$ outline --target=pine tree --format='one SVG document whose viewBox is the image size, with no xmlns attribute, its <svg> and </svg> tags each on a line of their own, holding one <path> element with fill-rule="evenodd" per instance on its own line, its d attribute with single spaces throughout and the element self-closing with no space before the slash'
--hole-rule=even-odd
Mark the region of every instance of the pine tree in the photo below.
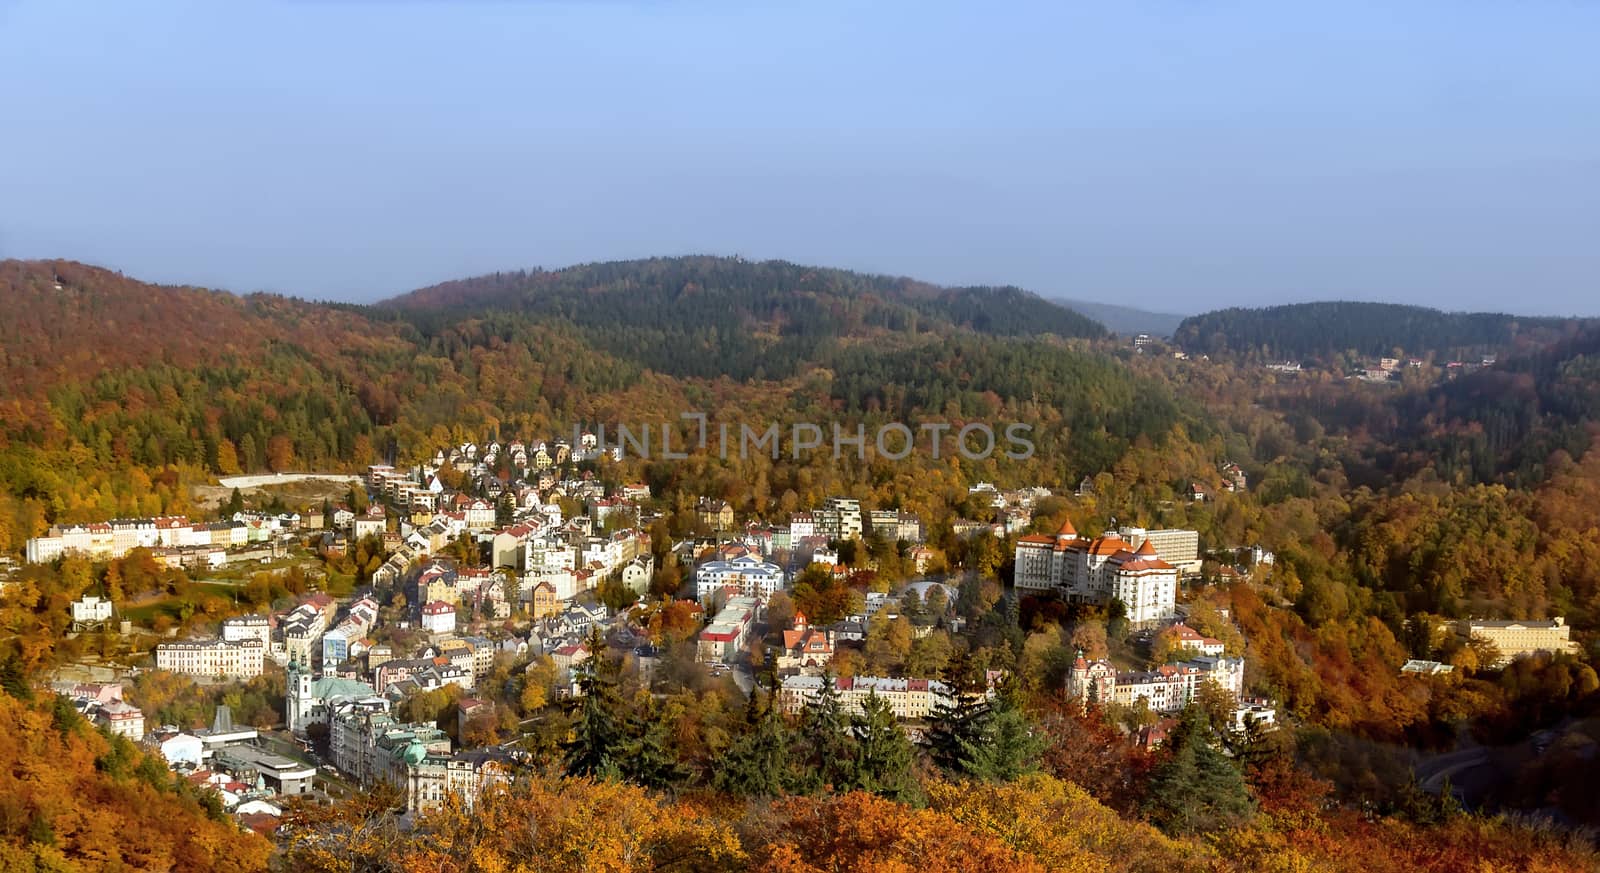
<svg viewBox="0 0 1600 873">
<path fill-rule="evenodd" d="M 913 803 L 921 799 L 920 792 L 911 771 L 914 752 L 909 741 L 899 725 L 888 703 L 872 692 L 863 705 L 863 713 L 854 720 L 854 735 L 858 746 L 851 787 L 901 802 Z"/>
<path fill-rule="evenodd" d="M 1010 782 L 1036 770 L 1044 747 L 1044 742 L 1033 734 L 1032 727 L 1009 693 L 1003 693 L 975 719 L 974 731 L 956 737 L 961 747 L 960 764 L 964 773 L 974 779 L 990 782 Z"/>
<path fill-rule="evenodd" d="M 856 751 L 850 720 L 839 697 L 835 677 L 829 672 L 824 674 L 822 689 L 807 705 L 802 715 L 800 732 L 805 744 L 802 762 L 805 770 L 804 789 L 809 791 L 828 790 L 851 784 Z"/>
<path fill-rule="evenodd" d="M 243 511 L 244 507 L 244 502 L 239 488 L 234 488 L 231 492 L 229 499 L 222 508 L 221 513 L 222 518 L 227 519 L 231 519 L 235 514 Z"/>
<path fill-rule="evenodd" d="M 1167 757 L 1155 770 L 1147 793 L 1146 812 L 1154 824 L 1171 834 L 1184 834 L 1214 830 L 1249 818 L 1255 811 L 1242 776 L 1229 759 L 1211 743 L 1209 724 L 1203 711 L 1192 704 L 1183 711 L 1179 723 L 1165 743 Z"/>
<path fill-rule="evenodd" d="M 684 778 L 685 774 L 676 757 L 668 747 L 668 734 L 665 723 L 659 719 L 659 713 L 653 708 L 632 725 L 632 737 L 622 744 L 620 756 L 620 770 L 623 778 L 642 787 L 660 790 L 672 787 Z"/>
<path fill-rule="evenodd" d="M 987 707 L 981 700 L 964 695 L 952 700 L 941 700 L 932 711 L 932 722 L 925 744 L 934 763 L 942 769 L 953 774 L 962 774 L 966 772 L 964 763 L 965 751 L 977 735 L 977 721 Z"/>
<path fill-rule="evenodd" d="M 777 707 L 775 694 L 768 694 L 765 703 L 761 702 L 759 689 L 752 689 L 747 714 L 748 732 L 736 741 L 725 756 L 716 776 L 716 783 L 720 789 L 745 796 L 758 797 L 777 797 L 785 793 L 794 782 L 790 769 L 790 749 L 793 741 L 790 731 Z"/>
<path fill-rule="evenodd" d="M 621 777 L 620 755 L 626 738 L 623 721 L 620 715 L 621 703 L 617 687 L 617 671 L 606 656 L 604 641 L 597 627 L 591 631 L 587 646 L 590 656 L 578 667 L 577 682 L 582 695 L 577 702 L 572 738 L 563 744 L 567 775 L 611 779 Z"/>
</svg>

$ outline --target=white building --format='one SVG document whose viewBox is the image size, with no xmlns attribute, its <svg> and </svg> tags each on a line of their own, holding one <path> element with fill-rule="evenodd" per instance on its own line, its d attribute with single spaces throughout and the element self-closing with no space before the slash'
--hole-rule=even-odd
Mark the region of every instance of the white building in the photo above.
<svg viewBox="0 0 1600 873">
<path fill-rule="evenodd" d="M 759 601 L 750 597 L 731 597 L 710 623 L 701 633 L 697 642 L 697 659 L 702 662 L 730 662 L 746 643 L 760 607 Z"/>
<path fill-rule="evenodd" d="M 1015 554 L 1015 585 L 1019 591 L 1055 591 L 1073 602 L 1103 605 L 1117 599 L 1125 606 L 1128 620 L 1136 626 L 1148 627 L 1175 616 L 1178 571 L 1158 557 L 1154 543 L 1147 537 L 1136 549 L 1113 532 L 1094 539 L 1083 539 L 1067 521 L 1055 536 L 1033 535 L 1018 538 Z"/>
<path fill-rule="evenodd" d="M 237 643 L 252 639 L 256 640 L 265 648 L 269 647 L 272 641 L 270 624 L 266 616 L 258 614 L 249 614 L 224 619 L 221 625 L 221 638 L 228 643 Z"/>
<path fill-rule="evenodd" d="M 454 606 L 444 601 L 433 601 L 423 606 L 421 612 L 421 623 L 424 631 L 434 634 L 454 633 L 456 626 L 456 610 Z"/>
<path fill-rule="evenodd" d="M 1108 661 L 1077 659 L 1068 675 L 1066 693 L 1069 698 L 1130 707 L 1143 698 L 1153 712 L 1175 713 L 1194 700 L 1202 684 L 1209 679 L 1231 695 L 1236 702 L 1241 697 L 1243 686 L 1243 660 L 1204 656 L 1179 664 L 1164 665 L 1151 671 L 1117 672 Z"/>
<path fill-rule="evenodd" d="M 712 561 L 702 565 L 696 570 L 696 586 L 697 598 L 704 599 L 724 587 L 733 587 L 742 597 L 766 598 L 784 587 L 785 575 L 780 567 L 750 555 L 744 555 L 728 561 Z"/>
<path fill-rule="evenodd" d="M 145 732 L 144 713 L 138 708 L 119 700 L 115 700 L 101 705 L 96 715 L 96 721 L 107 728 L 108 732 L 114 736 L 121 736 L 136 742 L 143 738 Z"/>
<path fill-rule="evenodd" d="M 111 618 L 113 609 L 112 603 L 97 596 L 87 596 L 72 602 L 71 609 L 73 623 L 94 623 L 107 621 Z"/>
<path fill-rule="evenodd" d="M 252 639 L 234 643 L 218 638 L 209 640 L 189 641 L 159 644 L 156 648 L 156 669 L 202 677 L 223 677 L 249 679 L 258 676 L 263 672 L 265 649 L 257 640 Z"/>
<path fill-rule="evenodd" d="M 939 705 L 953 702 L 954 690 L 940 681 L 924 679 L 901 679 L 882 677 L 836 677 L 833 679 L 843 709 L 855 714 L 861 714 L 869 697 L 874 695 L 888 704 L 898 720 L 927 719 Z M 780 705 L 784 711 L 792 714 L 801 711 L 807 703 L 821 693 L 826 676 L 799 675 L 785 678 L 780 689 Z"/>
<path fill-rule="evenodd" d="M 1118 535 L 1136 550 L 1148 541 L 1153 547 L 1157 557 L 1175 567 L 1180 573 L 1190 575 L 1199 574 L 1202 566 L 1198 532 L 1193 530 L 1173 529 L 1149 529 L 1125 526 L 1119 529 Z"/>
</svg>

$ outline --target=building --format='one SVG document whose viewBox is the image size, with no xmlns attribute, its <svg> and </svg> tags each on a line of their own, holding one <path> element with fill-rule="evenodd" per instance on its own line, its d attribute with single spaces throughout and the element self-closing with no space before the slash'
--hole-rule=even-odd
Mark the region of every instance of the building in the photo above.
<svg viewBox="0 0 1600 873">
<path fill-rule="evenodd" d="M 702 565 L 696 570 L 696 593 L 698 598 L 705 599 L 724 587 L 732 587 L 740 596 L 765 599 L 785 586 L 785 574 L 780 567 L 751 555 L 745 555 L 726 561 L 712 561 Z"/>
<path fill-rule="evenodd" d="M 1111 531 L 1092 540 L 1080 537 L 1069 521 L 1054 536 L 1031 535 L 1018 538 L 1015 554 L 1015 586 L 1020 591 L 1054 591 L 1074 603 L 1105 605 L 1116 599 L 1124 605 L 1128 620 L 1136 627 L 1150 627 L 1175 616 L 1178 569 L 1158 556 L 1154 542 L 1148 537 L 1136 548 Z"/>
<path fill-rule="evenodd" d="M 1580 645 L 1570 639 L 1570 628 L 1560 616 L 1545 621 L 1465 619 L 1457 622 L 1456 629 L 1459 636 L 1469 641 L 1475 639 L 1492 644 L 1499 653 L 1499 659 L 1493 664 L 1484 666 L 1492 668 L 1502 667 L 1519 657 L 1539 653 L 1580 653 Z"/>
<path fill-rule="evenodd" d="M 924 541 L 924 531 L 920 520 L 916 515 L 892 510 L 874 510 L 869 515 L 872 531 L 875 536 L 881 536 L 890 542 L 903 541 L 910 543 L 920 543 Z"/>
<path fill-rule="evenodd" d="M 804 672 L 819 670 L 831 662 L 834 651 L 832 636 L 826 629 L 810 626 L 804 613 L 796 611 L 793 629 L 783 631 L 783 649 L 776 659 L 776 668 L 782 671 L 795 670 Z"/>
<path fill-rule="evenodd" d="M 1202 655 L 1219 656 L 1224 654 L 1224 644 L 1219 640 L 1210 637 L 1206 637 L 1183 623 L 1178 623 L 1169 628 L 1175 639 L 1177 649 L 1190 650 Z"/>
<path fill-rule="evenodd" d="M 732 506 L 726 501 L 710 498 L 702 498 L 698 503 L 696 509 L 696 516 L 699 523 L 713 530 L 724 531 L 732 529 L 734 524 L 734 511 Z"/>
<path fill-rule="evenodd" d="M 255 638 L 232 643 L 220 638 L 159 644 L 156 648 L 156 669 L 202 677 L 222 677 L 248 679 L 261 675 L 264 667 L 265 648 Z"/>
<path fill-rule="evenodd" d="M 699 636 L 697 644 L 697 660 L 704 662 L 729 662 L 740 652 L 746 643 L 760 607 L 759 601 L 752 597 L 736 596 L 729 599 Z"/>
<path fill-rule="evenodd" d="M 265 649 L 271 646 L 272 638 L 270 624 L 266 616 L 258 614 L 250 614 L 224 619 L 221 624 L 220 635 L 225 642 L 238 643 L 248 640 L 257 640 Z"/>
<path fill-rule="evenodd" d="M 280 796 L 300 795 L 311 791 L 316 773 L 316 767 L 250 745 L 231 745 L 218 750 L 212 758 L 211 766 L 233 776 L 240 781 L 262 788 Z"/>
<path fill-rule="evenodd" d="M 441 600 L 435 600 L 423 606 L 421 612 L 421 624 L 424 631 L 433 634 L 441 634 L 454 633 L 456 626 L 456 610 L 454 606 Z"/>
<path fill-rule="evenodd" d="M 143 738 L 145 731 L 145 718 L 141 710 L 120 700 L 116 700 L 101 704 L 95 718 L 96 722 L 105 727 L 111 735 L 124 737 L 136 742 Z"/>
<path fill-rule="evenodd" d="M 72 621 L 76 624 L 94 624 L 108 621 L 112 616 L 113 608 L 112 603 L 97 596 L 86 595 L 79 600 L 72 602 L 71 609 Z"/>
<path fill-rule="evenodd" d="M 1183 575 L 1196 575 L 1201 572 L 1202 562 L 1198 532 L 1193 530 L 1171 529 L 1149 530 L 1137 527 L 1121 527 L 1118 532 L 1119 536 L 1136 550 L 1146 542 L 1152 543 L 1157 557 L 1173 566 Z"/>
<path fill-rule="evenodd" d="M 1067 696 L 1085 702 L 1112 703 L 1126 707 L 1133 707 L 1139 699 L 1144 699 L 1152 711 L 1163 713 L 1176 712 L 1194 700 L 1202 684 L 1208 679 L 1215 682 L 1237 701 L 1241 697 L 1243 688 L 1243 660 L 1204 656 L 1179 664 L 1167 664 L 1150 671 L 1117 672 L 1108 661 L 1077 658 L 1069 672 L 1066 687 Z"/>
<path fill-rule="evenodd" d="M 291 664 L 287 676 L 285 702 L 285 723 L 293 733 L 302 734 L 311 723 L 328 723 L 330 712 L 342 702 L 369 699 L 377 696 L 375 689 L 367 683 L 335 677 L 313 679 L 310 673 Z"/>
<path fill-rule="evenodd" d="M 822 509 L 811 514 L 816 535 L 823 536 L 831 540 L 842 539 L 861 538 L 863 531 L 863 520 L 860 502 L 854 499 L 841 497 L 830 497 L 825 500 Z"/>
<path fill-rule="evenodd" d="M 925 720 L 942 704 L 947 705 L 954 703 L 955 691 L 949 686 L 936 680 L 910 678 L 902 679 L 879 677 L 835 677 L 833 681 L 843 709 L 854 714 L 862 714 L 868 697 L 875 696 L 887 703 L 898 720 Z M 786 713 L 797 714 L 821 692 L 828 677 L 801 675 L 785 678 L 780 689 L 780 706 Z"/>
</svg>

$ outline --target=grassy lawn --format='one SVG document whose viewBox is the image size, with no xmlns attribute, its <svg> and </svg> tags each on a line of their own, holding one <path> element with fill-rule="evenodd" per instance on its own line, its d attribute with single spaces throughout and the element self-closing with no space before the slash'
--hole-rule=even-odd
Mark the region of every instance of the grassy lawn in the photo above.
<svg viewBox="0 0 1600 873">
<path fill-rule="evenodd" d="M 176 621 L 180 618 L 180 607 L 186 601 L 190 603 L 198 603 L 208 597 L 213 596 L 232 602 L 239 587 L 233 584 L 210 582 L 197 582 L 190 584 L 188 592 L 181 597 L 171 595 L 132 607 L 127 607 L 121 610 L 121 617 L 138 624 L 148 626 L 158 616 L 164 614 Z"/>
</svg>

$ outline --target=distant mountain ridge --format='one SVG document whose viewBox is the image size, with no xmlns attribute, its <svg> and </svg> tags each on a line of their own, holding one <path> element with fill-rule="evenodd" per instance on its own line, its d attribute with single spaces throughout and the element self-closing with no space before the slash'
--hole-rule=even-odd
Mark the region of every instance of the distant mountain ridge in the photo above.
<svg viewBox="0 0 1600 873">
<path fill-rule="evenodd" d="M 1571 335 L 1593 319 L 1524 317 L 1501 313 L 1460 313 L 1402 304 L 1344 301 L 1288 304 L 1262 308 L 1228 308 L 1185 318 L 1174 334 L 1175 341 L 1190 353 L 1229 354 L 1255 359 L 1328 360 L 1347 353 L 1368 357 L 1396 355 L 1452 359 L 1495 354 L 1540 346 Z"/>
<path fill-rule="evenodd" d="M 1016 287 L 944 287 L 909 279 L 806 266 L 778 260 L 754 261 L 728 257 L 692 256 L 584 264 L 557 270 L 503 272 L 431 286 L 378 304 L 378 308 L 399 311 L 426 333 L 445 320 L 472 314 L 512 314 L 541 322 L 571 324 L 589 345 L 662 373 L 683 377 L 783 378 L 828 355 L 829 348 L 864 341 L 971 332 L 999 337 L 1049 336 L 1094 339 L 1105 336 L 1105 328 L 1088 317 Z"/>
<path fill-rule="evenodd" d="M 1111 303 L 1052 297 L 1053 301 L 1100 323 L 1113 333 L 1126 337 L 1141 334 L 1165 338 L 1173 335 L 1181 323 L 1190 316 L 1180 314 L 1150 311 Z"/>
</svg>

